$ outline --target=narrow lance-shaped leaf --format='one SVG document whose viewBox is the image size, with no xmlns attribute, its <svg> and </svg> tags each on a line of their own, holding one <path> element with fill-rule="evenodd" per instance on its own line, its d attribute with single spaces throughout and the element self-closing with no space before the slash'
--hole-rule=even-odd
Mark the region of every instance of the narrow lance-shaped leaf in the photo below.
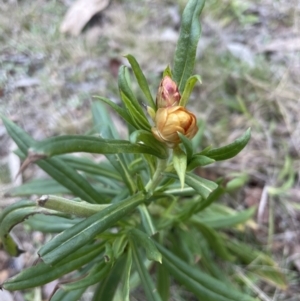
<svg viewBox="0 0 300 301">
<path fill-rule="evenodd" d="M 149 106 L 156 110 L 156 106 L 152 97 L 147 81 L 138 63 L 135 58 L 131 55 L 130 54 L 125 56 L 128 60 L 131 66 L 139 85 L 145 96 Z"/>
<path fill-rule="evenodd" d="M 152 236 L 156 234 L 157 232 L 157 231 L 153 222 L 150 214 L 145 204 L 143 204 L 138 207 L 141 217 L 141 222 L 145 231 L 148 234 L 146 235 Z"/>
<path fill-rule="evenodd" d="M 203 200 L 201 196 L 201 200 L 199 206 L 197 206 L 197 208 L 194 212 L 194 214 L 203 210 L 209 206 L 214 202 L 218 200 L 222 194 L 223 195 L 225 192 L 225 190 L 220 184 L 216 189 L 211 192 L 207 198 Z"/>
<path fill-rule="evenodd" d="M 241 261 L 247 265 L 247 269 L 265 281 L 283 290 L 287 290 L 288 283 L 283 271 L 273 259 L 265 253 L 254 249 L 253 247 L 235 240 L 229 239 L 225 236 L 226 245 Z"/>
<path fill-rule="evenodd" d="M 81 288 L 86 288 L 90 286 L 100 282 L 107 274 L 111 268 L 110 265 L 105 263 L 106 262 L 101 261 L 101 262 L 96 264 L 89 272 L 86 276 L 87 277 L 80 277 L 79 280 L 69 283 L 61 285 L 61 288 L 66 291 L 72 291 Z"/>
<path fill-rule="evenodd" d="M 135 127 L 136 125 L 135 123 L 125 109 L 119 106 L 109 99 L 104 97 L 98 96 L 93 96 L 96 98 L 110 106 L 115 112 L 119 115 L 128 123 Z"/>
<path fill-rule="evenodd" d="M 237 139 L 232 143 L 223 147 L 207 150 L 209 151 L 204 151 L 199 154 L 201 154 L 211 158 L 217 161 L 229 159 L 237 155 L 247 144 L 250 139 L 251 135 L 251 129 L 249 128 L 241 137 Z"/>
<path fill-rule="evenodd" d="M 167 301 L 169 300 L 170 290 L 170 275 L 168 271 L 163 264 L 158 264 L 156 269 L 157 271 L 157 288 L 160 295 L 163 301 Z"/>
<path fill-rule="evenodd" d="M 188 172 L 189 171 L 193 171 L 192 170 L 198 167 L 205 166 L 211 164 L 215 162 L 215 160 L 210 158 L 203 155 L 194 155 L 190 161 L 187 167 Z"/>
<path fill-rule="evenodd" d="M 229 253 L 221 236 L 213 229 L 209 227 L 205 224 L 204 223 L 198 222 L 195 226 L 203 235 L 213 251 L 221 258 L 228 261 L 233 261 L 234 257 Z"/>
<path fill-rule="evenodd" d="M 146 256 L 149 260 L 153 260 L 158 262 L 161 263 L 161 255 L 157 248 L 155 244 L 149 236 L 145 233 L 137 229 L 131 229 L 129 233 L 130 237 L 139 245 L 140 245 L 144 248 L 146 252 Z"/>
<path fill-rule="evenodd" d="M 211 192 L 212 193 L 218 186 L 215 182 L 205 179 L 193 174 L 189 173 L 187 173 L 186 176 L 186 181 L 185 179 L 186 184 L 195 189 L 203 198 L 207 198 Z"/>
<path fill-rule="evenodd" d="M 114 180 L 121 181 L 121 177 L 110 163 L 105 161 L 96 163 L 93 161 L 87 158 L 74 156 L 72 155 L 64 155 L 63 154 L 62 159 L 66 162 L 72 167 L 77 170 L 79 170 L 89 174 L 100 176 L 102 176 L 106 178 L 109 178 Z"/>
<path fill-rule="evenodd" d="M 90 262 L 101 253 L 102 247 L 103 249 L 103 244 L 96 245 L 92 245 L 86 246 L 81 249 L 69 254 L 67 258 L 62 259 L 59 265 L 55 266 L 51 266 L 46 264 L 42 262 L 34 266 L 28 268 L 24 270 L 20 273 L 4 282 L 3 287 L 8 290 L 21 290 L 35 287 L 43 285 L 52 281 L 72 271 L 73 271 Z"/>
<path fill-rule="evenodd" d="M 142 193 L 138 193 L 116 204 L 114 204 L 95 214 L 85 219 L 85 220 L 66 230 L 41 248 L 39 252 L 40 255 L 44 261 L 49 264 L 54 264 L 66 256 L 94 239 L 94 237 L 113 225 L 128 214 L 144 201 L 144 196 Z"/>
<path fill-rule="evenodd" d="M 19 185 L 21 186 L 14 187 L 7 192 L 6 195 L 11 196 L 31 196 L 34 194 L 38 195 L 51 194 L 72 194 L 70 190 L 63 186 L 53 179 L 49 178 L 45 178 L 47 179 L 34 179 L 24 183 L 25 184 Z"/>
<path fill-rule="evenodd" d="M 55 210 L 59 212 L 77 216 L 78 217 L 87 217 L 92 215 L 106 208 L 111 205 L 105 204 L 91 204 L 84 201 L 79 201 L 71 200 L 61 197 L 53 195 L 44 195 L 37 200 L 37 205 L 41 207 L 46 207 L 44 208 Z"/>
<path fill-rule="evenodd" d="M 85 292 L 86 288 L 81 288 L 76 290 L 70 291 L 59 290 L 55 292 L 55 293 L 52 298 L 51 296 L 51 301 L 78 301 L 83 294 Z"/>
<path fill-rule="evenodd" d="M 178 84 L 181 94 L 184 90 L 185 86 L 188 79 L 192 74 L 194 67 L 197 46 L 201 33 L 201 28 L 199 20 L 199 16 L 203 8 L 205 0 L 190 0 L 187 4 L 185 8 L 182 16 L 179 39 L 177 45 L 174 60 L 173 79 Z"/>
<path fill-rule="evenodd" d="M 168 151 L 165 145 L 161 142 L 154 138 L 153 134 L 147 131 L 143 130 L 136 130 L 138 131 L 134 131 L 130 136 L 130 142 L 134 144 L 139 143 L 144 145 L 148 147 L 148 148 L 152 148 L 158 151 L 162 154 L 164 154 L 167 158 L 168 154 Z"/>
<path fill-rule="evenodd" d="M 185 152 L 184 153 L 178 145 L 173 151 L 173 164 L 178 176 L 179 180 L 180 180 L 181 188 L 183 188 L 184 187 L 186 171 L 187 163 L 187 156 Z"/>
<path fill-rule="evenodd" d="M 0 220 L 0 240 L 5 250 L 12 256 L 18 256 L 22 251 L 18 247 L 16 243 L 10 235 L 9 233 L 13 227 L 22 222 L 30 216 L 36 214 L 57 214 L 57 212 L 55 211 L 39 208 L 38 208 L 34 202 L 26 201 L 21 201 L 6 208 L 2 214 Z"/>
<path fill-rule="evenodd" d="M 186 136 L 179 132 L 178 133 L 178 134 L 182 143 L 184 147 L 186 152 L 187 162 L 188 164 L 191 159 L 193 155 L 193 150 L 192 141 L 186 137 Z"/>
<path fill-rule="evenodd" d="M 212 277 L 201 271 L 195 267 L 191 266 L 168 250 L 160 244 L 156 244 L 163 257 L 163 263 L 170 272 L 173 272 L 174 277 L 185 285 L 192 290 L 196 294 L 204 300 L 219 301 L 217 300 L 230 301 L 257 301 L 257 300 L 238 291 L 232 287 L 228 287 L 228 285 Z"/>
<path fill-rule="evenodd" d="M 42 160 L 37 163 L 38 166 L 46 172 L 54 179 L 59 183 L 70 190 L 77 196 L 88 202 L 92 203 L 96 203 L 99 199 L 97 191 L 92 187 L 88 181 L 62 160 L 58 158 L 54 158 L 46 160 Z M 19 127 L 11 121 L 5 117 L 1 115 L 3 121 L 8 133 L 12 139 L 16 142 L 21 151 L 23 156 L 26 156 L 29 147 L 35 144 L 36 141 L 32 138 L 24 131 Z"/>
<path fill-rule="evenodd" d="M 216 183 L 198 176 L 194 174 L 188 173 L 186 173 L 185 178 L 185 183 L 189 186 L 193 188 L 196 192 L 198 192 L 201 197 L 205 199 L 206 198 L 219 186 Z M 165 173 L 166 176 L 173 178 L 177 178 L 177 175 L 176 175 L 172 173 Z"/>
<path fill-rule="evenodd" d="M 144 264 L 143 260 L 137 246 L 136 239 L 132 238 L 131 241 L 132 250 L 134 262 L 142 283 L 145 293 L 147 300 L 148 301 L 162 301 L 160 296 L 154 285 L 153 281 L 147 269 Z"/>
<path fill-rule="evenodd" d="M 140 129 L 142 129 L 150 131 L 150 126 L 149 121 L 145 118 L 144 113 L 142 114 L 141 115 L 140 110 L 137 110 L 135 105 L 133 103 L 127 96 L 126 94 L 121 91 L 120 94 L 123 102 L 128 112 L 135 124 L 135 128 Z"/>
<path fill-rule="evenodd" d="M 131 248 L 128 248 L 124 270 L 123 279 L 123 281 L 122 286 L 123 284 L 122 292 L 123 300 L 126 301 L 130 301 L 129 294 L 130 296 L 130 277 L 132 262 L 132 253 Z"/>
<path fill-rule="evenodd" d="M 186 106 L 191 94 L 196 83 L 198 80 L 201 84 L 201 77 L 198 75 L 192 75 L 187 81 L 182 95 L 180 101 L 179 105 L 184 107 Z"/>
<path fill-rule="evenodd" d="M 111 301 L 113 300 L 118 286 L 120 282 L 124 272 L 125 262 L 125 256 L 122 256 L 112 267 L 109 273 L 102 282 L 100 288 L 94 293 L 94 297 L 93 300 L 100 300 Z"/>
<path fill-rule="evenodd" d="M 191 222 L 198 222 L 198 221 L 205 224 L 206 225 L 215 229 L 229 228 L 239 224 L 244 223 L 252 217 L 256 210 L 256 207 L 251 207 L 247 209 L 240 212 L 236 212 L 234 213 L 215 216 L 205 216 L 201 217 L 201 218 L 195 215 L 191 217 Z"/>
<path fill-rule="evenodd" d="M 104 139 L 97 137 L 92 136 L 76 135 L 64 135 L 62 136 L 54 137 L 43 140 L 35 143 L 30 149 L 31 157 L 39 159 L 48 158 L 52 156 L 71 153 L 76 152 L 83 152 L 105 154 L 139 153 L 145 153 L 153 155 L 160 158 L 166 158 L 166 152 L 161 148 L 157 149 L 153 147 L 151 148 L 142 144 L 135 143 L 135 144 L 129 142 L 124 140 Z"/>
<path fill-rule="evenodd" d="M 137 119 L 141 119 L 139 121 L 149 125 L 149 129 L 150 127 L 149 123 L 141 106 L 137 100 L 129 84 L 127 76 L 127 67 L 123 66 L 121 66 L 119 70 L 118 79 L 118 84 L 122 101 L 127 100 L 128 100 L 127 106 L 126 106 L 128 110 L 128 103 L 130 103 L 134 109 L 129 113 L 133 113 L 135 114 L 130 116 L 133 117 L 137 120 Z"/>
<path fill-rule="evenodd" d="M 133 194 L 136 190 L 136 186 L 135 182 L 134 182 L 128 167 L 128 163 L 126 161 L 126 154 L 122 153 L 118 153 L 120 154 L 114 154 L 112 155 L 106 154 L 106 157 L 122 178 L 123 182 L 127 187 L 131 194 Z M 109 126 L 102 127 L 101 134 L 102 137 L 111 139 L 114 138 L 113 132 L 112 131 Z"/>
</svg>

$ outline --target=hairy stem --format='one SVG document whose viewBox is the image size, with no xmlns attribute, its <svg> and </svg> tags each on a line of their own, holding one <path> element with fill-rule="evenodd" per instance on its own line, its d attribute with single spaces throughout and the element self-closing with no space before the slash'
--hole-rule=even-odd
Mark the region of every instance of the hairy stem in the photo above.
<svg viewBox="0 0 300 301">
<path fill-rule="evenodd" d="M 156 170 L 152 178 L 147 184 L 145 188 L 149 198 L 152 195 L 154 190 L 158 185 L 162 178 L 162 172 L 164 172 L 167 166 L 168 159 L 158 159 Z"/>
<path fill-rule="evenodd" d="M 65 198 L 52 195 L 44 195 L 37 200 L 37 205 L 43 207 L 61 212 L 74 215 L 80 217 L 88 217 L 104 209 L 108 206 L 111 206 L 109 205 L 101 205 L 91 204 L 84 201 L 78 201 L 70 200 Z"/>
</svg>

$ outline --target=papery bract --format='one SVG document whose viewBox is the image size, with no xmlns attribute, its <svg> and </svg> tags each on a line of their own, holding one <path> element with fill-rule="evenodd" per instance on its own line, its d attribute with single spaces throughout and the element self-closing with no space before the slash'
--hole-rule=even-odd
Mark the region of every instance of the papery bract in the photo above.
<svg viewBox="0 0 300 301">
<path fill-rule="evenodd" d="M 165 76 L 162 80 L 158 89 L 156 100 L 157 108 L 162 108 L 178 106 L 181 96 L 179 92 L 177 84 L 168 76 Z"/>
<path fill-rule="evenodd" d="M 192 139 L 198 131 L 197 122 L 196 116 L 185 108 L 181 106 L 175 106 L 173 107 L 161 108 L 157 110 L 155 118 L 155 126 L 151 130 L 156 139 L 167 144 L 171 149 L 177 145 L 181 142 L 178 132 L 179 132 L 186 136 L 187 138 Z"/>
</svg>

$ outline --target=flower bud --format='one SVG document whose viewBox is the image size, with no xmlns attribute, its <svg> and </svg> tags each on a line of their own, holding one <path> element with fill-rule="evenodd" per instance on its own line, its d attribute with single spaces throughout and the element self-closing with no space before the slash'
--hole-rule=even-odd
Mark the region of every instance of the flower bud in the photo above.
<svg viewBox="0 0 300 301">
<path fill-rule="evenodd" d="M 151 130 L 156 139 L 167 144 L 169 148 L 173 148 L 181 142 L 178 132 L 182 133 L 185 136 L 190 139 L 194 137 L 198 130 L 197 124 L 197 120 L 194 114 L 193 114 L 181 106 L 173 106 L 175 107 L 160 108 L 157 110 L 155 118 L 155 126 Z"/>
<path fill-rule="evenodd" d="M 171 107 L 178 106 L 181 96 L 179 92 L 177 84 L 168 76 L 165 76 L 161 81 L 158 91 L 156 99 L 156 104 L 158 109 L 161 108 Z"/>
</svg>

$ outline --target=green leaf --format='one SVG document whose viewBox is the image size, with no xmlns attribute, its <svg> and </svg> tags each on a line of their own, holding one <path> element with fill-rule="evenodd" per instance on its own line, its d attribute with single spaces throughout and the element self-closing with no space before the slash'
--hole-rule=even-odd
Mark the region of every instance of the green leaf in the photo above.
<svg viewBox="0 0 300 301">
<path fill-rule="evenodd" d="M 200 204 L 201 205 L 197 206 L 197 210 L 193 213 L 195 213 L 199 212 L 203 210 L 209 206 L 214 202 L 220 198 L 220 196 L 224 194 L 225 193 L 225 189 L 221 186 L 219 186 L 205 199 L 200 201 Z"/>
<path fill-rule="evenodd" d="M 154 224 L 153 223 L 151 216 L 145 204 L 141 204 L 138 208 L 141 216 L 141 222 L 144 229 L 147 234 L 147 235 L 152 236 L 156 234 L 157 232 L 157 231 Z"/>
<path fill-rule="evenodd" d="M 205 166 L 211 164 L 215 162 L 215 160 L 210 158 L 206 156 L 200 155 L 194 155 L 190 161 L 187 167 L 188 172 L 189 171 L 193 171 L 192 170 L 198 167 Z"/>
<path fill-rule="evenodd" d="M 204 199 L 208 197 L 218 186 L 216 183 L 198 176 L 190 173 L 187 173 L 186 175 L 185 182 L 187 185 L 191 187 L 201 195 Z"/>
<path fill-rule="evenodd" d="M 198 80 L 201 84 L 201 77 L 198 75 L 192 75 L 187 81 L 182 95 L 180 101 L 179 105 L 184 107 L 186 106 L 191 94 L 196 83 Z"/>
<path fill-rule="evenodd" d="M 34 179 L 19 186 L 11 189 L 6 193 L 6 195 L 13 196 L 30 196 L 34 194 L 38 195 L 51 194 L 68 194 L 72 193 L 66 188 L 53 179 L 49 178 L 50 179 Z"/>
<path fill-rule="evenodd" d="M 173 151 L 173 164 L 178 176 L 179 180 L 180 180 L 181 188 L 183 189 L 185 181 L 186 172 L 187 162 L 187 156 L 185 152 L 184 153 L 178 145 Z"/>
<path fill-rule="evenodd" d="M 87 180 L 79 174 L 71 167 L 64 163 L 64 161 L 58 158 L 53 158 L 46 160 L 41 160 L 38 162 L 36 164 L 47 173 L 54 179 L 59 183 L 74 193 L 74 194 L 82 199 L 91 203 L 96 203 L 99 199 L 98 192 L 94 190 Z M 8 119 L 2 115 L 2 119 L 9 135 L 15 141 L 23 155 L 27 155 L 27 151 L 30 146 L 34 145 L 35 141 L 24 131 L 15 124 Z"/>
<path fill-rule="evenodd" d="M 166 152 L 162 153 L 160 149 L 154 148 L 150 148 L 144 145 L 138 143 L 134 144 L 124 140 L 104 139 L 97 137 L 92 136 L 76 135 L 61 135 L 63 136 L 54 137 L 50 138 L 34 143 L 30 149 L 31 155 L 32 156 L 38 155 L 42 158 L 47 158 L 58 155 L 76 152 L 82 152 L 104 154 L 140 153 L 144 153 L 153 155 L 160 158 L 166 158 Z"/>
<path fill-rule="evenodd" d="M 110 270 L 109 274 L 108 274 L 102 282 L 99 289 L 94 295 L 93 301 L 94 300 L 100 300 L 111 301 L 113 300 L 118 286 L 121 280 L 124 270 L 125 263 L 125 259 L 124 256 L 117 260 L 116 262 Z"/>
<path fill-rule="evenodd" d="M 33 201 L 29 200 L 21 200 L 8 206 L 1 211 L 3 212 L 0 212 L 0 224 L 2 223 L 5 218 L 16 210 L 29 207 L 30 208 L 31 208 L 36 205 L 35 204 Z"/>
<path fill-rule="evenodd" d="M 110 106 L 116 113 L 120 116 L 128 123 L 135 127 L 136 125 L 132 118 L 125 109 L 119 106 L 109 99 L 104 97 L 98 96 L 93 96 L 96 98 Z"/>
<path fill-rule="evenodd" d="M 162 301 L 168 301 L 170 296 L 170 276 L 167 269 L 166 269 L 164 265 L 160 264 L 158 264 L 156 268 L 157 270 L 157 288 L 158 292 L 162 299 Z"/>
<path fill-rule="evenodd" d="M 156 110 L 156 106 L 152 97 L 147 81 L 137 61 L 136 60 L 131 54 L 125 56 L 128 60 L 131 66 L 139 85 L 145 96 L 148 104 L 151 107 L 155 110 Z"/>
<path fill-rule="evenodd" d="M 145 113 L 141 114 L 139 110 L 136 109 L 136 108 L 130 99 L 121 91 L 120 94 L 123 102 L 128 112 L 135 124 L 135 126 L 137 129 L 141 129 L 145 130 L 150 131 L 151 127 L 148 120 L 147 119 L 144 114 Z"/>
<path fill-rule="evenodd" d="M 157 243 L 156 245 L 163 256 L 163 264 L 176 279 L 187 287 L 200 298 L 206 301 L 254 301 L 254 299 L 242 293 L 222 282 L 202 272 L 197 268 L 189 265 L 178 257 L 176 256 L 161 245 Z"/>
<path fill-rule="evenodd" d="M 187 158 L 187 162 L 191 162 L 190 161 L 193 155 L 193 150 L 192 141 L 186 137 L 186 136 L 179 132 L 178 133 L 178 134 L 185 149 Z"/>
<path fill-rule="evenodd" d="M 110 113 L 101 101 L 96 101 L 92 103 L 92 110 L 94 129 L 96 130 L 96 134 L 100 134 L 102 137 L 101 133 L 103 132 L 103 128 L 108 128 L 111 133 L 111 137 L 103 137 L 106 138 L 111 138 L 118 139 L 121 137 L 120 136 L 116 127 L 116 126 L 113 121 Z M 126 113 L 126 109 L 121 109 L 125 111 Z"/>
<path fill-rule="evenodd" d="M 265 253 L 257 250 L 254 246 L 250 246 L 240 242 L 236 240 L 229 239 L 228 240 L 226 236 L 226 245 L 230 251 L 238 257 L 243 263 L 248 265 L 246 269 L 257 275 L 263 280 L 283 290 L 286 290 L 288 286 L 286 278 L 281 269 L 276 262 L 274 262 L 272 258 Z"/>
<path fill-rule="evenodd" d="M 229 192 L 234 191 L 240 188 L 245 185 L 248 180 L 249 180 L 249 176 L 247 174 L 243 174 L 229 181 L 226 185 L 226 191 Z"/>
<path fill-rule="evenodd" d="M 96 163 L 91 160 L 87 158 L 81 157 L 76 157 L 72 155 L 62 155 L 61 158 L 73 168 L 77 170 L 83 171 L 83 172 L 94 175 L 101 176 L 115 180 L 120 181 L 122 180 L 121 176 L 117 173 L 114 167 L 108 162 L 102 162 Z M 47 194 L 52 194 L 50 193 L 44 193 Z"/>
<path fill-rule="evenodd" d="M 65 213 L 69 215 L 74 215 L 78 217 L 88 217 L 106 208 L 111 205 L 105 204 L 91 204 L 84 201 L 78 200 L 72 200 L 57 196 L 53 195 L 44 195 L 37 200 L 37 205 L 41 207 L 49 209 L 54 210 L 61 213 Z"/>
<path fill-rule="evenodd" d="M 205 224 L 200 222 L 196 222 L 198 223 L 194 224 L 197 229 L 201 232 L 207 241 L 213 251 L 221 258 L 228 261 L 233 261 L 234 257 L 229 253 L 225 246 L 225 243 L 222 238 L 216 231 Z"/>
<path fill-rule="evenodd" d="M 183 12 L 181 23 L 179 39 L 177 45 L 174 59 L 173 80 L 177 83 L 179 87 L 179 91 L 182 93 L 185 87 L 186 83 L 188 79 L 192 74 L 194 67 L 197 46 L 201 33 L 201 26 L 199 20 L 199 15 L 200 15 L 204 5 L 205 0 L 190 0 L 187 4 Z"/>
<path fill-rule="evenodd" d="M 134 262 L 139 274 L 145 293 L 147 301 L 162 301 L 155 287 L 152 279 L 148 271 L 145 266 L 142 258 L 137 246 L 135 239 L 131 239 L 131 243 Z"/>
<path fill-rule="evenodd" d="M 126 158 L 127 159 L 125 154 L 119 153 L 121 154 L 107 155 L 106 156 L 106 157 L 114 168 L 116 169 L 122 178 L 122 179 L 124 183 L 127 187 L 131 194 L 133 194 L 136 190 L 136 185 L 128 167 L 128 162 L 126 162 Z M 106 126 L 102 128 L 101 135 L 105 138 L 114 138 L 111 128 Z"/>
<path fill-rule="evenodd" d="M 132 240 L 136 242 L 135 243 L 140 245 L 145 249 L 146 253 L 146 257 L 150 260 L 156 261 L 160 263 L 161 263 L 161 255 L 152 239 L 145 233 L 137 229 L 134 229 L 130 230 L 129 234 Z"/>
<path fill-rule="evenodd" d="M 48 209 L 38 208 L 34 202 L 23 201 L 20 201 L 13 205 L 8 207 L 2 212 L 0 220 L 0 240 L 4 248 L 9 254 L 13 256 L 17 256 L 20 254 L 20 250 L 18 249 L 17 245 L 9 234 L 9 233 L 13 227 L 22 222 L 27 218 L 32 215 L 37 214 L 57 214 L 57 212 Z"/>
<path fill-rule="evenodd" d="M 79 250 L 74 252 L 70 252 L 67 257 L 62 259 L 59 265 L 53 266 L 47 265 L 46 263 L 42 262 L 34 266 L 27 268 L 17 275 L 9 279 L 3 283 L 3 288 L 9 290 L 21 290 L 35 287 L 43 285 L 52 281 L 72 271 L 73 271 L 90 262 L 96 257 L 100 254 L 103 248 L 103 244 L 99 244 L 97 245 L 93 245 L 85 246 Z"/>
<path fill-rule="evenodd" d="M 108 263 L 107 265 L 103 260 L 100 262 L 93 266 L 93 267 L 85 277 L 80 277 L 76 282 L 76 279 L 70 283 L 64 284 L 60 286 L 63 290 L 68 291 L 72 291 L 81 288 L 85 288 L 85 289 L 90 286 L 100 282 L 108 273 L 111 267 Z"/>
<path fill-rule="evenodd" d="M 177 268 L 176 265 L 172 264 L 168 259 L 164 258 L 163 264 L 165 267 L 169 272 L 178 282 L 182 284 L 186 287 L 188 288 L 188 290 L 195 294 L 200 300 L 211 301 L 237 301 L 237 299 L 229 299 L 221 295 L 215 293 L 214 290 L 210 290 L 206 288 L 202 285 L 193 279 L 188 275 Z M 244 299 L 239 300 L 240 301 Z"/>
<path fill-rule="evenodd" d="M 130 276 L 132 264 L 132 252 L 130 248 L 129 247 L 127 254 L 124 270 L 123 279 L 122 284 L 123 282 L 122 292 L 122 296 L 124 301 L 130 301 Z"/>
<path fill-rule="evenodd" d="M 45 215 L 41 214 L 37 214 L 33 216 L 30 216 L 25 222 L 25 224 L 29 226 L 32 230 L 40 231 L 46 233 L 58 233 L 63 231 L 71 227 L 80 221 L 78 220 L 80 219 L 73 219 L 57 216 Z"/>
<path fill-rule="evenodd" d="M 150 130 L 150 125 L 142 108 L 131 89 L 127 75 L 128 70 L 126 66 L 121 66 L 119 70 L 118 80 L 118 84 L 121 98 L 129 114 L 136 124 L 143 129 L 148 130 Z"/>
<path fill-rule="evenodd" d="M 158 152 L 160 153 L 162 157 L 167 158 L 168 156 L 168 151 L 165 145 L 156 139 L 154 137 L 150 132 L 143 130 L 138 130 L 133 132 L 130 136 L 130 142 L 133 144 L 141 144 L 152 150 L 157 153 Z"/>
<path fill-rule="evenodd" d="M 169 65 L 164 69 L 163 74 L 163 79 L 165 76 L 169 76 L 172 80 L 172 71 Z"/>
<path fill-rule="evenodd" d="M 229 159 L 237 155 L 247 144 L 250 139 L 251 135 L 251 129 L 249 128 L 241 137 L 237 139 L 232 143 L 226 146 L 214 149 L 212 149 L 208 151 L 200 153 L 200 155 L 202 154 L 213 159 L 217 161 Z"/>
<path fill-rule="evenodd" d="M 215 229 L 230 228 L 239 224 L 244 223 L 251 218 L 254 214 L 256 210 L 256 207 L 252 207 L 248 209 L 237 213 L 229 213 L 221 215 L 219 214 L 214 214 L 213 216 L 209 216 L 206 214 L 205 216 L 199 217 L 195 215 L 191 217 L 191 221 L 194 223 L 198 223 L 199 222 L 203 223 L 207 226 L 211 227 Z"/>
<path fill-rule="evenodd" d="M 71 168 L 69 165 L 65 164 L 63 160 L 59 158 L 50 158 L 52 159 L 41 160 L 35 164 L 45 171 L 54 179 L 59 183 L 69 189 L 73 194 L 90 203 L 96 203 L 100 202 L 99 198 L 99 194 L 84 177 L 77 173 L 75 169 Z"/>
<path fill-rule="evenodd" d="M 67 292 L 62 290 L 58 290 L 53 296 L 51 299 L 51 301 L 76 301 L 80 300 L 80 298 L 83 294 L 85 292 L 86 288 L 82 288 L 76 290 Z"/>
<path fill-rule="evenodd" d="M 114 241 L 112 245 L 112 249 L 114 258 L 118 259 L 124 252 L 125 249 L 128 243 L 128 241 L 126 235 L 121 235 L 114 239 Z"/>
<path fill-rule="evenodd" d="M 7 253 L 11 256 L 17 257 L 24 252 L 23 250 L 19 248 L 17 243 L 10 234 L 8 234 L 4 237 L 0 238 L 0 250 L 4 249 Z"/>
<path fill-rule="evenodd" d="M 45 263 L 50 264 L 55 264 L 65 256 L 92 241 L 94 237 L 113 225 L 131 212 L 140 204 L 144 201 L 144 196 L 141 192 L 133 196 L 132 196 L 121 202 L 114 204 L 82 221 L 71 228 L 66 230 L 41 248 L 39 252 Z"/>
<path fill-rule="evenodd" d="M 201 142 L 204 134 L 205 128 L 205 121 L 200 119 L 199 118 L 197 123 L 198 129 L 198 131 L 191 141 L 193 146 L 193 152 L 197 152 L 199 147 L 201 146 Z"/>
</svg>

